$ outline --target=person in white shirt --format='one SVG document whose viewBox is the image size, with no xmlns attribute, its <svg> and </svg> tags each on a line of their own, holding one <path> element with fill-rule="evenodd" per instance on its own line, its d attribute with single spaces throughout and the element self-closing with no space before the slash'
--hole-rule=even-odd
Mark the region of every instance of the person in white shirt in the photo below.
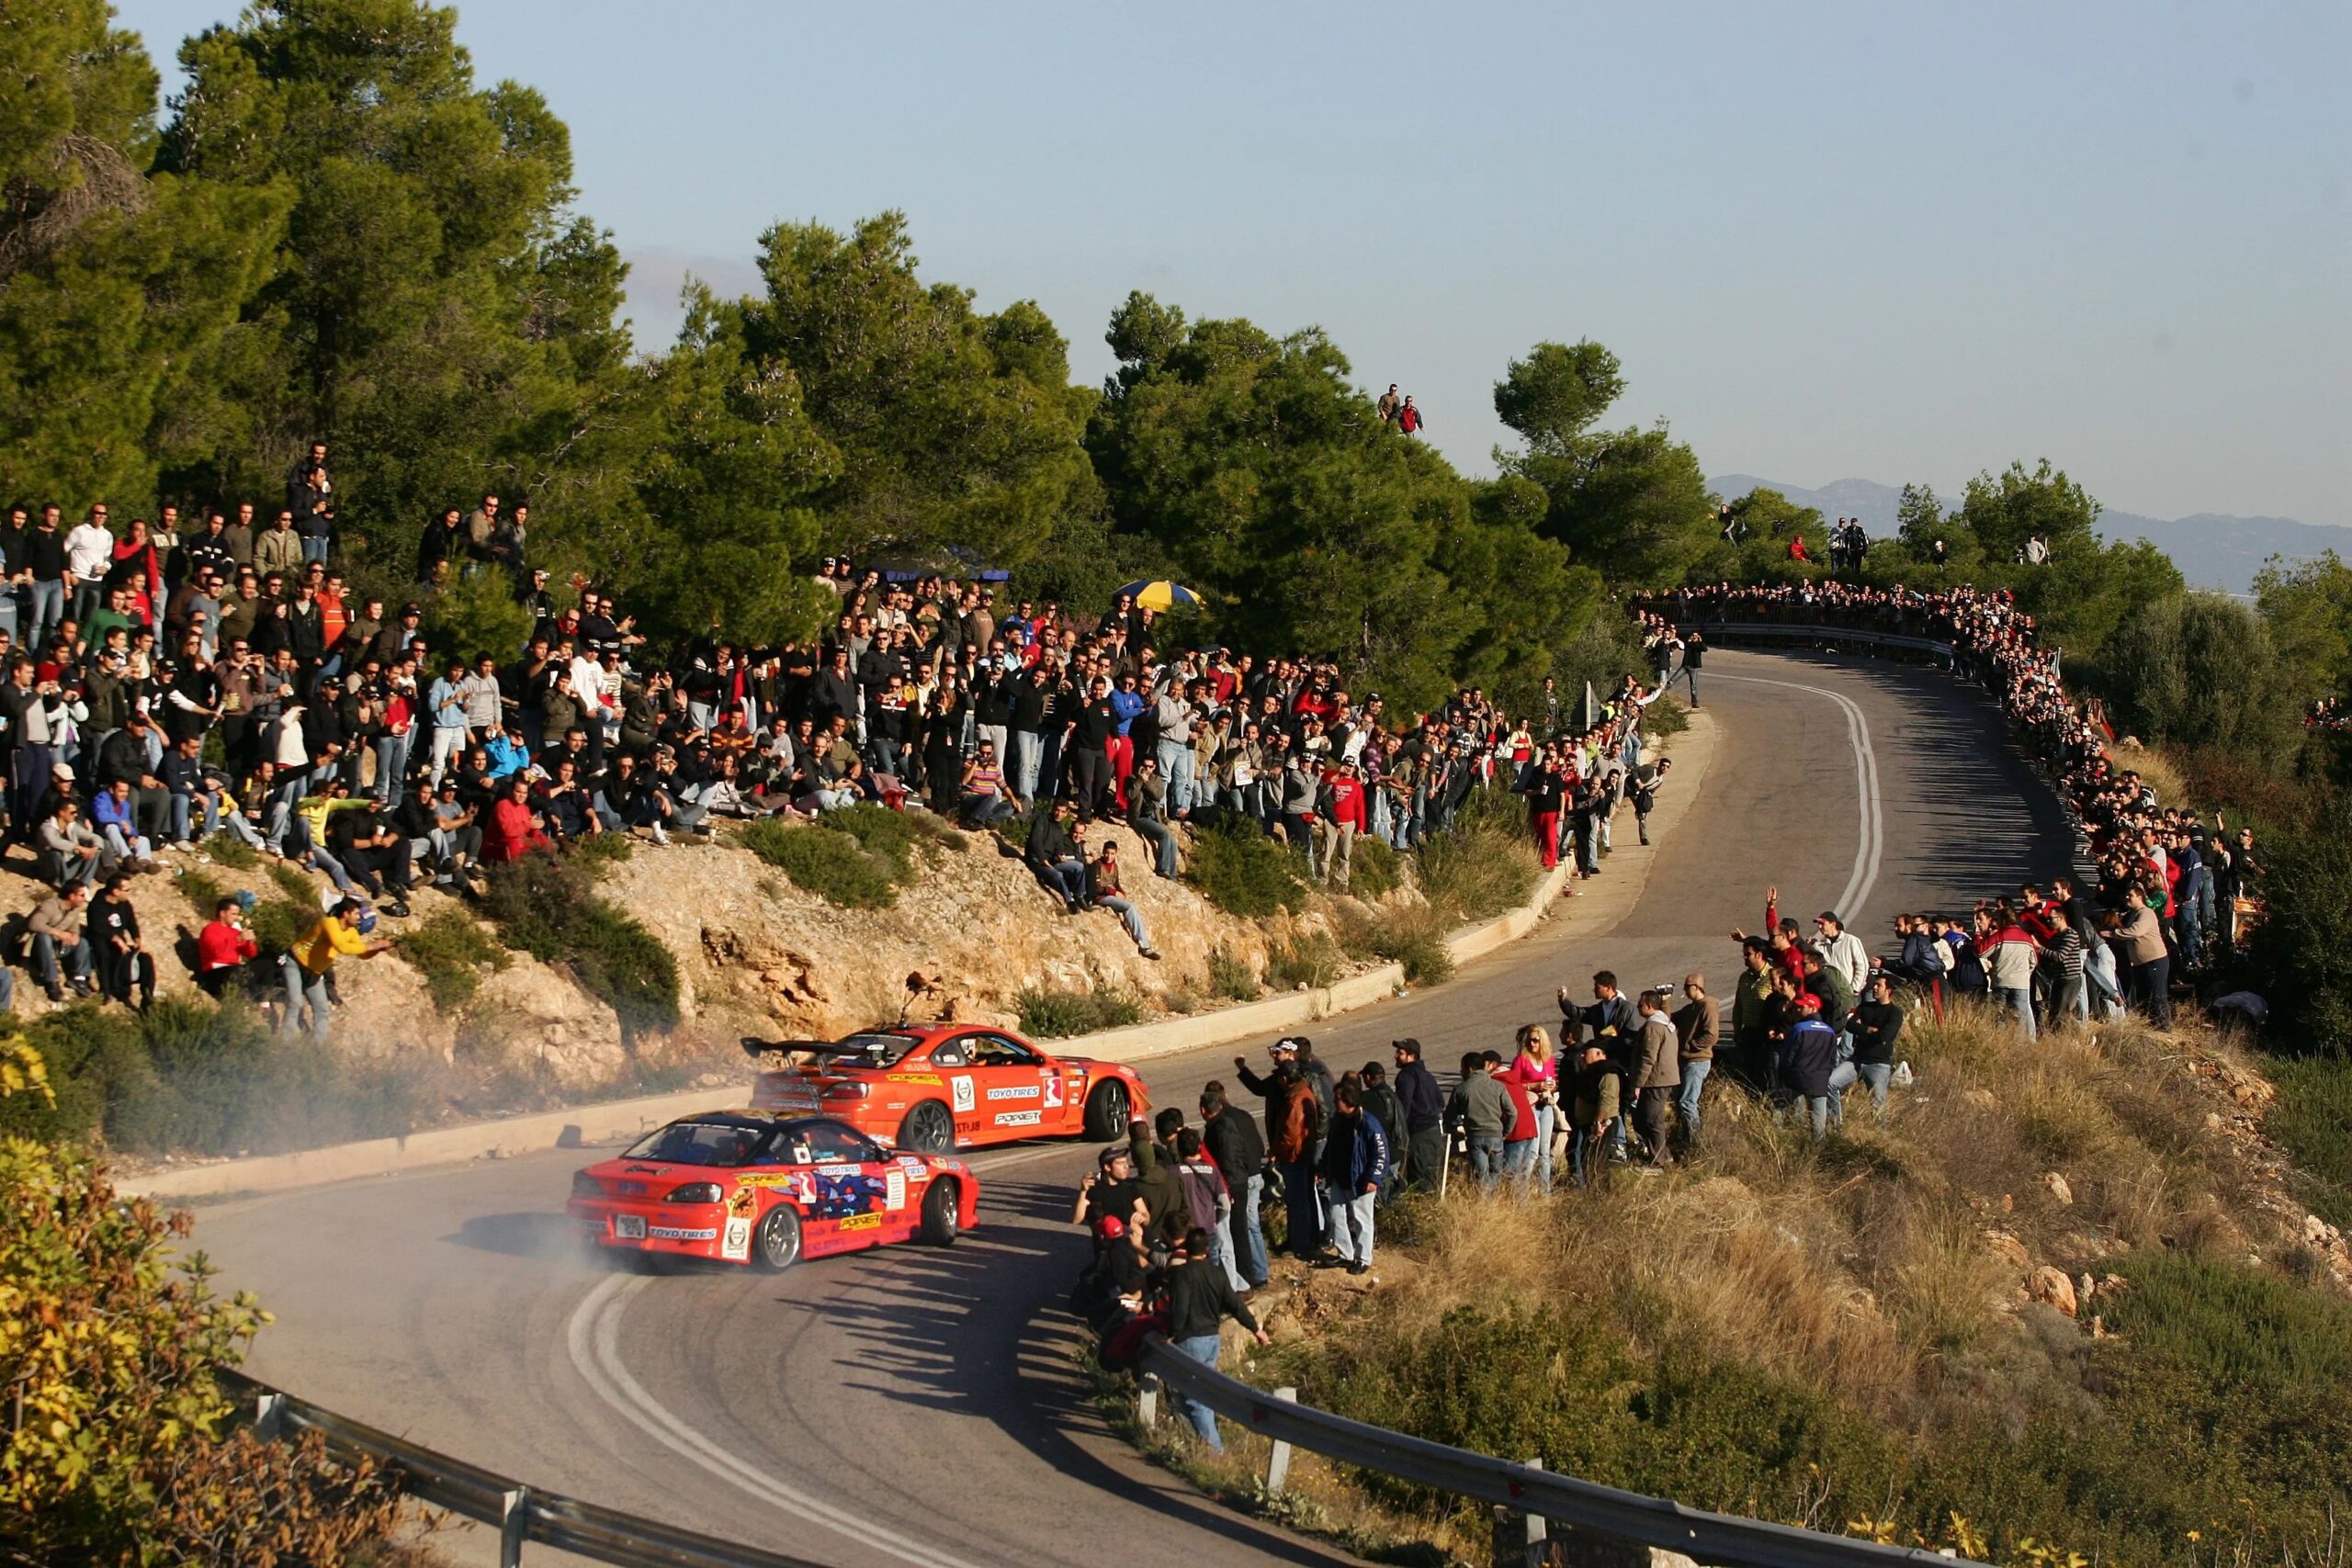
<svg viewBox="0 0 2352 1568">
<path fill-rule="evenodd" d="M 102 504 L 92 506 L 89 520 L 68 533 L 65 542 L 67 581 L 73 592 L 72 615 L 78 625 L 85 626 L 92 613 L 104 605 L 103 582 L 111 568 L 116 539 L 107 527 L 107 507 Z"/>
<path fill-rule="evenodd" d="M 1816 927 L 1821 936 L 1824 966 L 1840 972 L 1847 979 L 1855 997 L 1861 997 L 1866 991 L 1870 968 L 1868 953 L 1861 941 L 1846 929 L 1837 913 L 1825 911 L 1816 918 Z"/>
</svg>

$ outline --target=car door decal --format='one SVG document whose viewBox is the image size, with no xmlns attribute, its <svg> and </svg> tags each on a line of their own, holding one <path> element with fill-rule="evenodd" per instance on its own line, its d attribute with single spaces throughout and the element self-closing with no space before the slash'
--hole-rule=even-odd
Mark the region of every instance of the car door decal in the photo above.
<svg viewBox="0 0 2352 1568">
<path fill-rule="evenodd" d="M 1047 1109 L 1061 1109 L 1064 1103 L 1061 1078 L 1052 1068 L 1043 1068 L 1041 1073 L 1044 1088 L 1045 1104 Z"/>
<path fill-rule="evenodd" d="M 957 1074 L 951 1079 L 954 1111 L 959 1114 L 969 1114 L 975 1111 L 976 1100 L 973 1078 L 967 1074 Z"/>
</svg>

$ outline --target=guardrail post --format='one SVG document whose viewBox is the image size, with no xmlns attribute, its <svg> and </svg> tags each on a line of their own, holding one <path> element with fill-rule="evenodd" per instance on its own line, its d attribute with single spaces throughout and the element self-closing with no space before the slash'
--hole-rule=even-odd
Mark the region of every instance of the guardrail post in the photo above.
<svg viewBox="0 0 2352 1568">
<path fill-rule="evenodd" d="M 502 1501 L 501 1535 L 499 1560 L 500 1568 L 519 1568 L 524 1542 L 526 1537 L 529 1519 L 529 1488 L 518 1485 L 503 1494 Z"/>
<path fill-rule="evenodd" d="M 1147 1370 L 1141 1373 L 1139 1380 L 1140 1391 L 1138 1405 L 1138 1423 L 1147 1433 L 1156 1426 L 1160 1382 L 1157 1376 Z"/>
<path fill-rule="evenodd" d="M 264 1442 L 276 1441 L 280 1435 L 284 1412 L 285 1395 L 277 1392 L 267 1392 L 259 1395 L 256 1402 L 256 1413 L 253 1429 L 255 1437 Z"/>
<path fill-rule="evenodd" d="M 1285 1489 L 1292 1451 L 1291 1443 L 1276 1438 L 1272 1444 L 1265 1481 L 1265 1493 L 1271 1496 L 1282 1495 Z M 1294 1387 L 1282 1387 L 1273 1391 L 1272 1397 L 1278 1401 L 1294 1404 L 1297 1401 L 1297 1390 Z"/>
<path fill-rule="evenodd" d="M 1531 1568 L 1541 1568 L 1549 1562 L 1547 1522 L 1541 1515 L 1530 1512 L 1521 1516 L 1523 1529 L 1521 1541 L 1522 1561 Z M 1524 1461 L 1529 1469 L 1542 1472 L 1544 1468 L 1539 1456 Z"/>
</svg>

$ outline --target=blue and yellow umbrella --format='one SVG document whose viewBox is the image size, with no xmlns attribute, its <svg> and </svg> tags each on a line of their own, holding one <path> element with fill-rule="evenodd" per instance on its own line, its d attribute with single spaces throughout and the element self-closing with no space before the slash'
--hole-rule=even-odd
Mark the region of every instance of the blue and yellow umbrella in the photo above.
<svg viewBox="0 0 2352 1568">
<path fill-rule="evenodd" d="M 1201 607 L 1204 602 L 1202 596 L 1192 590 L 1169 580 L 1153 580 L 1131 582 L 1117 590 L 1114 598 L 1119 594 L 1128 595 L 1137 607 L 1163 613 L 1178 607 Z"/>
</svg>

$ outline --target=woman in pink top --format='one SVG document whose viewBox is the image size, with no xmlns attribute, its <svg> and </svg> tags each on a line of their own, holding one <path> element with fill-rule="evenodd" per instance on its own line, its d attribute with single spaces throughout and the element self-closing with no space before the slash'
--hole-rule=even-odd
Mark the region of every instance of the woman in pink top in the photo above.
<svg viewBox="0 0 2352 1568">
<path fill-rule="evenodd" d="M 1541 1025 L 1523 1025 L 1517 1034 L 1517 1055 L 1501 1075 L 1505 1081 L 1521 1086 L 1534 1112 L 1534 1142 L 1521 1158 L 1521 1178 L 1547 1196 L 1550 1192 L 1554 1160 L 1553 1145 L 1557 1092 L 1557 1061 L 1546 1032 Z"/>
</svg>

